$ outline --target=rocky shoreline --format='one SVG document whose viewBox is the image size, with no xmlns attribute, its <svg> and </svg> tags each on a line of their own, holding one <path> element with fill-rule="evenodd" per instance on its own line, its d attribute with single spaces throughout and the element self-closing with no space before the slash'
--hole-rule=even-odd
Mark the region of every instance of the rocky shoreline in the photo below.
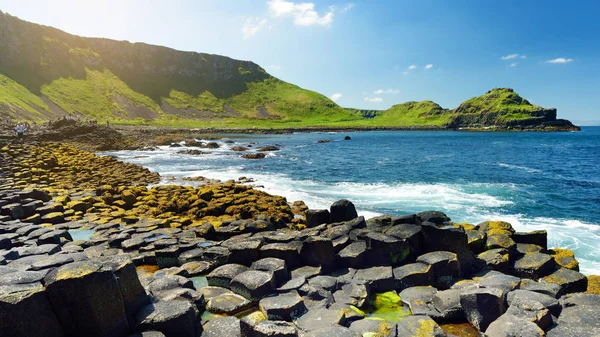
<svg viewBox="0 0 600 337">
<path fill-rule="evenodd" d="M 580 274 L 573 252 L 547 246 L 546 231 L 517 233 L 508 222 L 490 221 L 475 225 L 454 222 L 443 213 L 434 211 L 402 216 L 359 217 L 351 201 L 340 200 L 326 210 L 309 209 L 300 201 L 291 204 L 286 200 L 235 182 L 203 181 L 201 187 L 155 185 L 161 177 L 141 167 L 98 156 L 67 144 L 3 145 L 0 150 L 0 336 L 190 337 L 195 336 L 328 336 L 599 336 L 600 298 L 599 277 Z"/>
</svg>

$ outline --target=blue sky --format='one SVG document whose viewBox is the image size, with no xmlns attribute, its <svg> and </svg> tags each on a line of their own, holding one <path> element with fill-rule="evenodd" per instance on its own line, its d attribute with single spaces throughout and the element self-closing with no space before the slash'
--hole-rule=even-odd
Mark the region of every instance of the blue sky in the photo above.
<svg viewBox="0 0 600 337">
<path fill-rule="evenodd" d="M 53 26 L 73 34 L 163 45 L 178 49 L 218 54 L 256 62 L 276 77 L 334 98 L 341 106 L 382 110 L 404 101 L 430 99 L 448 108 L 454 108 L 462 101 L 496 87 L 511 87 L 535 104 L 558 108 L 559 116 L 584 124 L 600 124 L 600 1 L 555 1 L 413 0 L 409 1 L 323 0 L 294 1 L 290 0 L 233 0 L 195 1 L 117 0 L 95 1 L 60 0 L 46 1 L 24 0 L 0 0 L 0 10 L 29 21 Z"/>
</svg>

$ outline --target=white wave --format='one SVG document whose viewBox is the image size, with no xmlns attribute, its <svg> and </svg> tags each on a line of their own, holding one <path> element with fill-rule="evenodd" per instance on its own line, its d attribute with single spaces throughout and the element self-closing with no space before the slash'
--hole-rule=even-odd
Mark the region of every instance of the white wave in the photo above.
<svg viewBox="0 0 600 337">
<path fill-rule="evenodd" d="M 512 169 L 516 169 L 523 170 L 530 173 L 542 173 L 543 171 L 538 169 L 530 168 L 525 166 L 521 166 L 503 163 L 498 163 L 498 166 Z"/>
</svg>

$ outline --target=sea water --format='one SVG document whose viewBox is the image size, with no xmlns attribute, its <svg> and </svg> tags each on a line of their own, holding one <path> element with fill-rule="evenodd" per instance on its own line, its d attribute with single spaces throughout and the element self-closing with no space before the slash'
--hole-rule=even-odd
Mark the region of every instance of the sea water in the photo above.
<svg viewBox="0 0 600 337">
<path fill-rule="evenodd" d="M 517 231 L 548 230 L 549 246 L 573 249 L 584 273 L 600 273 L 600 144 L 600 127 L 584 127 L 582 132 L 551 133 L 483 132 L 373 132 L 305 133 L 274 135 L 229 135 L 234 144 L 227 144 L 225 139 L 217 141 L 222 147 L 214 150 L 203 149 L 211 154 L 195 156 L 175 154 L 183 148 L 160 147 L 157 151 L 123 151 L 107 153 L 125 161 L 142 165 L 163 175 L 179 178 L 200 176 L 225 180 L 243 176 L 255 179 L 254 185 L 270 193 L 287 197 L 288 201 L 303 200 L 310 208 L 328 208 L 336 199 L 347 198 L 354 203 L 361 214 L 370 217 L 382 214 L 407 214 L 428 210 L 443 210 L 453 221 L 476 223 L 486 220 L 502 220 L 510 222 Z M 267 153 L 267 157 L 258 161 L 240 158 L 243 153 L 230 151 L 230 146 L 251 146 L 249 152 L 255 152 L 259 146 L 278 145 L 282 150 Z M 189 181 L 164 179 L 164 183 L 197 184 Z M 332 142 L 319 143 L 323 138 Z M 343 140 L 347 134 L 352 140 Z"/>
</svg>

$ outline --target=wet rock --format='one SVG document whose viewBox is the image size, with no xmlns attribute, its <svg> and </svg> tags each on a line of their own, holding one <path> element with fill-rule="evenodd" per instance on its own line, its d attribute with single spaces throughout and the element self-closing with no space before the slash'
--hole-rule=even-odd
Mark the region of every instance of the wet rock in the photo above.
<svg viewBox="0 0 600 337">
<path fill-rule="evenodd" d="M 213 297 L 208 301 L 206 306 L 206 310 L 212 313 L 217 314 L 234 315 L 248 309 L 252 307 L 252 302 L 241 296 L 236 294 L 230 293 L 224 293 Z"/>
<path fill-rule="evenodd" d="M 120 288 L 114 273 L 102 268 L 102 264 L 90 261 L 83 261 L 65 265 L 52 271 L 45 277 L 44 282 L 47 288 L 48 297 L 56 315 L 67 336 L 77 336 L 81 335 L 105 337 L 116 336 L 122 336 L 129 333 L 129 327 Z"/>
<path fill-rule="evenodd" d="M 250 269 L 245 266 L 237 264 L 227 264 L 214 269 L 211 273 L 207 275 L 207 280 L 209 285 L 214 286 L 226 288 L 230 288 L 230 284 L 233 278 L 242 273 Z"/>
<path fill-rule="evenodd" d="M 350 136 L 346 136 L 345 135 L 344 140 L 351 140 L 351 137 Z"/>
<path fill-rule="evenodd" d="M 430 222 L 438 225 L 450 221 L 450 218 L 446 216 L 443 212 L 435 211 L 425 211 L 417 214 L 417 216 L 421 221 L 422 222 Z"/>
<path fill-rule="evenodd" d="M 302 298 L 294 291 L 291 292 L 271 297 L 267 297 L 260 300 L 259 304 L 259 308 L 264 315 L 270 320 L 281 320 L 290 322 L 303 315 L 307 309 Z"/>
<path fill-rule="evenodd" d="M 436 337 L 445 337 L 446 334 L 441 328 L 434 320 L 429 317 L 425 316 L 409 316 L 404 319 L 398 323 L 398 336 L 406 336 L 417 337 L 421 336 Z"/>
<path fill-rule="evenodd" d="M 275 146 L 265 146 L 267 147 L 262 147 L 257 150 L 257 151 L 262 152 L 278 151 L 281 149 Z"/>
<path fill-rule="evenodd" d="M 353 279 L 359 282 L 363 282 L 370 288 L 372 292 L 377 293 L 386 292 L 394 289 L 394 279 L 392 269 L 391 267 L 374 267 L 370 268 L 357 270 L 356 274 L 354 275 Z"/>
<path fill-rule="evenodd" d="M 548 275 L 553 271 L 555 267 L 555 263 L 552 257 L 549 255 L 541 253 L 528 253 L 523 256 L 516 261 L 513 266 L 514 271 L 516 276 L 536 279 Z"/>
<path fill-rule="evenodd" d="M 437 251 L 423 254 L 417 258 L 417 262 L 419 262 L 431 266 L 431 270 L 435 284 L 434 284 L 437 288 L 448 289 L 454 281 L 460 278 L 461 272 L 461 266 L 456 254 L 448 251 Z"/>
<path fill-rule="evenodd" d="M 318 308 L 320 309 L 310 310 L 305 314 L 296 320 L 295 324 L 301 329 L 308 332 L 337 325 L 345 325 L 345 316 L 343 312 L 339 311 L 331 310 L 323 308 Z"/>
<path fill-rule="evenodd" d="M 242 155 L 242 158 L 249 159 L 263 159 L 267 156 L 263 153 L 251 153 L 253 154 L 248 154 Z"/>
<path fill-rule="evenodd" d="M 275 282 L 273 273 L 254 270 L 249 270 L 236 275 L 231 281 L 231 289 L 236 293 L 250 300 L 255 302 L 264 297 L 274 292 L 275 290 Z"/>
<path fill-rule="evenodd" d="M 0 250 L 7 250 L 12 248 L 12 241 L 8 237 L 1 235 L 0 236 Z"/>
<path fill-rule="evenodd" d="M 480 331 L 486 331 L 489 325 L 505 312 L 503 292 L 501 290 L 492 288 L 484 288 L 471 290 L 460 295 L 460 302 L 467 320 Z"/>
<path fill-rule="evenodd" d="M 36 282 L 36 283 L 14 285 L 6 285 L 0 286 L 0 336 L 4 336 L 59 337 L 65 336 L 63 330 L 57 318 L 52 309 L 42 285 Z"/>
<path fill-rule="evenodd" d="M 138 329 L 143 330 L 154 330 L 162 332 L 167 337 L 175 336 L 188 337 L 198 337 L 202 331 L 202 327 L 199 322 L 199 314 L 197 310 L 193 305 L 186 301 L 161 301 L 146 306 L 139 311 L 136 317 L 138 324 Z"/>
<path fill-rule="evenodd" d="M 401 290 L 412 287 L 417 286 L 423 286 L 427 285 L 432 284 L 433 280 L 433 272 L 431 266 L 423 263 L 417 262 L 418 263 L 407 264 L 403 266 L 393 269 L 395 287 L 397 290 Z"/>
<path fill-rule="evenodd" d="M 568 269 L 560 268 L 553 273 L 547 276 L 540 279 L 540 282 L 551 283 L 559 285 L 561 288 L 561 294 L 565 294 L 579 292 L 585 292 L 587 289 L 587 278 L 582 274 L 578 272 Z"/>
<path fill-rule="evenodd" d="M 312 228 L 322 224 L 330 223 L 330 214 L 328 210 L 324 209 L 308 209 L 305 213 L 306 220 L 306 224 L 307 228 Z"/>
<path fill-rule="evenodd" d="M 358 217 L 354 204 L 348 200 L 343 199 L 335 202 L 330 206 L 330 221 L 333 223 L 348 221 L 354 219 Z"/>
</svg>

